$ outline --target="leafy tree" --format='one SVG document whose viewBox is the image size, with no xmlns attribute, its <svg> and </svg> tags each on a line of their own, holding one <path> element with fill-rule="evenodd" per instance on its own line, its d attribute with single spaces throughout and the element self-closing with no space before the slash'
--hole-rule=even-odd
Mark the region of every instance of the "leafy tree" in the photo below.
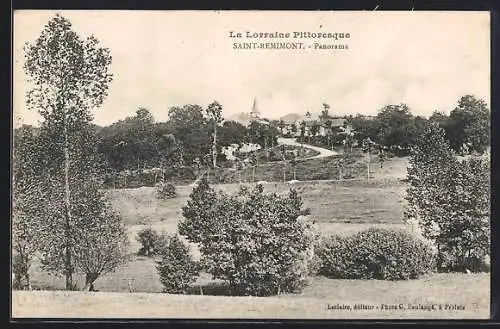
<svg viewBox="0 0 500 329">
<path fill-rule="evenodd" d="M 378 137 L 376 141 L 381 144 L 388 147 L 394 146 L 398 146 L 404 149 L 408 149 L 410 146 L 415 144 L 418 131 L 415 125 L 414 118 L 407 105 L 403 104 L 397 105 L 387 105 L 379 111 L 377 118 L 380 125 L 378 133 Z"/>
<path fill-rule="evenodd" d="M 94 282 L 102 275 L 112 272 L 126 260 L 126 256 L 128 244 L 128 238 L 125 227 L 119 215 L 111 208 L 111 204 L 102 191 L 96 188 L 86 190 L 91 192 L 85 206 L 87 208 L 84 214 L 78 218 L 78 227 L 85 228 L 79 230 L 75 237 L 74 252 L 76 269 L 85 274 L 85 282 L 86 290 L 94 291 Z"/>
<path fill-rule="evenodd" d="M 490 143 L 490 112 L 485 101 L 477 98 L 471 95 L 465 95 L 459 100 L 455 109 L 450 112 L 447 134 L 452 148 L 458 152 L 464 144 L 469 143 L 471 151 L 476 151 L 482 153 Z"/>
<path fill-rule="evenodd" d="M 100 106 L 107 95 L 108 86 L 112 79 L 112 74 L 107 71 L 112 60 L 108 49 L 100 47 L 97 39 L 92 36 L 82 40 L 71 28 L 71 23 L 64 17 L 57 15 L 47 23 L 36 42 L 26 44 L 24 68 L 30 79 L 30 89 L 27 95 L 27 104 L 30 109 L 38 111 L 44 120 L 41 126 L 39 140 L 40 145 L 37 172 L 38 177 L 45 186 L 46 194 L 40 197 L 43 225 L 40 230 L 46 233 L 42 236 L 41 250 L 45 268 L 66 275 L 66 289 L 73 289 L 72 277 L 79 263 L 78 257 L 80 237 L 85 235 L 85 223 L 91 220 L 99 221 L 108 219 L 106 215 L 93 218 L 92 214 L 100 213 L 103 209 L 95 209 L 101 205 L 92 201 L 98 186 L 97 178 L 101 169 L 97 166 L 100 162 L 95 153 L 95 127 L 89 125 L 92 119 L 91 110 Z"/>
<path fill-rule="evenodd" d="M 202 180 L 192 193 L 183 211 L 184 220 L 179 223 L 179 233 L 187 237 L 189 241 L 200 244 L 202 267 L 215 278 L 222 279 L 228 283 L 233 293 L 256 295 L 266 295 L 293 291 L 300 288 L 304 283 L 310 268 L 312 247 L 315 237 L 309 222 L 300 216 L 306 214 L 300 197 L 293 189 L 286 197 L 275 194 L 263 194 L 263 187 L 259 184 L 252 192 L 243 187 L 235 195 L 227 195 L 221 192 L 217 193 L 209 186 L 206 180 Z"/>
<path fill-rule="evenodd" d="M 436 123 L 442 128 L 446 130 L 445 128 L 446 124 L 449 119 L 449 118 L 444 112 L 436 110 L 431 115 L 428 120 L 431 123 Z"/>
<path fill-rule="evenodd" d="M 156 198 L 161 200 L 166 199 L 175 198 L 177 195 L 175 185 L 174 185 L 170 183 L 165 183 L 162 181 L 156 185 Z"/>
<path fill-rule="evenodd" d="M 269 124 L 262 123 L 257 121 L 253 121 L 250 125 L 248 129 L 249 135 L 251 142 L 255 143 L 259 145 L 264 149 L 267 149 L 272 143 L 273 145 L 277 144 L 277 139 L 279 132 L 277 128 L 269 125 Z"/>
<path fill-rule="evenodd" d="M 139 251 L 138 250 L 138 255 L 150 256 L 154 254 L 155 247 L 157 242 L 159 239 L 159 235 L 156 231 L 149 227 L 143 229 L 137 234 L 136 239 L 141 245 L 141 247 Z"/>
<path fill-rule="evenodd" d="M 212 163 L 214 170 L 217 166 L 217 157 L 218 153 L 217 148 L 217 129 L 218 125 L 222 123 L 223 119 L 222 114 L 222 106 L 217 102 L 215 101 L 208 105 L 206 112 L 210 122 L 213 124 L 213 129 L 212 136 L 213 134 L 212 151 Z"/>
<path fill-rule="evenodd" d="M 160 280 L 164 288 L 163 291 L 167 293 L 185 293 L 191 284 L 194 283 L 199 273 L 199 268 L 198 263 L 193 260 L 189 252 L 189 246 L 183 243 L 181 239 L 176 235 L 167 237 L 165 246 L 162 249 L 160 255 L 160 259 L 157 263 L 157 270 L 160 277 Z"/>
<path fill-rule="evenodd" d="M 42 194 L 44 189 L 38 180 L 34 171 L 33 162 L 36 161 L 36 147 L 37 143 L 34 128 L 29 126 L 23 126 L 14 131 L 13 164 L 13 177 L 12 230 L 13 272 L 15 277 L 14 288 L 21 289 L 25 289 L 30 287 L 30 279 L 29 270 L 39 242 L 37 229 L 38 225 L 38 195 Z"/>
<path fill-rule="evenodd" d="M 329 104 L 325 103 L 322 104 L 323 108 L 323 109 L 319 117 L 321 121 L 324 121 L 329 119 L 332 117 L 329 115 L 329 111 L 330 107 Z"/>
<path fill-rule="evenodd" d="M 319 133 L 320 129 L 320 125 L 319 123 L 315 121 L 311 127 L 311 135 L 314 137 Z"/>
<path fill-rule="evenodd" d="M 153 116 L 146 108 L 139 108 L 136 112 L 134 116 L 128 117 L 102 129 L 99 134 L 100 139 L 98 149 L 113 168 L 119 170 L 136 168 L 138 169 L 142 166 L 154 165 L 158 164 L 160 156 L 158 153 L 158 140 L 162 135 L 167 133 L 165 130 L 161 131 L 162 126 L 155 125 Z"/>
<path fill-rule="evenodd" d="M 438 268 L 443 269 L 464 269 L 479 270 L 482 260 L 489 252 L 489 167 L 483 158 L 473 158 L 460 162 L 454 156 L 445 137 L 443 129 L 439 127 L 437 123 L 431 123 L 422 136 L 418 139 L 414 152 L 410 158 L 410 166 L 408 170 L 408 177 L 409 185 L 406 198 L 408 204 L 406 215 L 409 220 L 417 223 L 422 235 L 436 245 L 438 252 Z"/>
<path fill-rule="evenodd" d="M 358 140 L 364 140 L 369 138 L 373 141 L 379 141 L 379 137 L 380 123 L 377 118 L 369 119 L 365 118 L 363 115 L 359 114 L 352 118 L 351 124 L 353 128 L 357 133 Z"/>
<path fill-rule="evenodd" d="M 172 132 L 181 143 L 182 141 L 184 158 L 187 163 L 192 163 L 194 159 L 202 155 L 206 155 L 211 153 L 211 147 L 212 143 L 206 119 L 203 114 L 203 109 L 201 106 L 188 104 L 181 107 L 176 106 L 169 109 L 169 119 L 168 124 Z"/>
<path fill-rule="evenodd" d="M 303 119 L 300 123 L 300 134 L 301 138 L 305 137 L 306 127 L 307 125 L 305 121 Z"/>
<path fill-rule="evenodd" d="M 225 121 L 219 129 L 219 135 L 218 139 L 220 145 L 227 146 L 233 144 L 239 144 L 239 145 L 243 143 L 244 136 L 248 133 L 247 128 L 242 124 L 235 121 Z"/>
</svg>

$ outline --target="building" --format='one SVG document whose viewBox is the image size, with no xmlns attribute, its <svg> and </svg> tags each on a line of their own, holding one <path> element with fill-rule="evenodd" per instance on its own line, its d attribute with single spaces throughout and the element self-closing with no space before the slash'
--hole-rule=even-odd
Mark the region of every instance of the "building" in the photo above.
<svg viewBox="0 0 500 329">
<path fill-rule="evenodd" d="M 327 125 L 327 120 L 320 119 L 319 116 L 296 116 L 288 115 L 282 119 L 284 126 L 282 129 L 282 135 L 290 135 L 294 137 L 301 137 L 301 132 L 302 122 L 306 123 L 305 124 L 305 128 L 304 135 L 307 136 L 311 135 L 312 127 L 315 125 L 319 125 L 319 129 L 317 135 L 321 136 L 325 136 L 331 133 L 330 129 Z M 329 120 L 331 123 L 331 128 L 336 128 L 345 126 L 347 119 L 341 117 L 329 118 Z"/>
</svg>

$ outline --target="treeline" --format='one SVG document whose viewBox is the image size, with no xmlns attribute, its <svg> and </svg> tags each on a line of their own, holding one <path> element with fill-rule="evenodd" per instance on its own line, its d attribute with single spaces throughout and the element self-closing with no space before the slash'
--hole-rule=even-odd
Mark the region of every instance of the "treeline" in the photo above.
<svg viewBox="0 0 500 329">
<path fill-rule="evenodd" d="M 490 112 L 485 102 L 471 95 L 462 96 L 456 106 L 448 115 L 443 112 L 436 111 L 428 118 L 413 115 L 409 107 L 405 104 L 395 105 L 389 105 L 379 110 L 377 116 L 370 120 L 358 115 L 351 120 L 352 127 L 357 132 L 358 140 L 369 138 L 380 145 L 407 150 L 416 144 L 416 139 L 424 133 L 427 123 L 437 123 L 445 132 L 445 137 L 449 143 L 452 150 L 458 153 L 484 152 L 490 144 Z"/>
<path fill-rule="evenodd" d="M 108 164 L 110 169 L 115 171 L 130 170 L 140 170 L 148 168 L 166 168 L 190 166 L 213 166 L 215 155 L 216 163 L 224 163 L 226 159 L 221 148 L 233 144 L 255 143 L 263 147 L 277 145 L 278 130 L 270 125 L 255 121 L 248 127 L 234 121 L 224 121 L 221 115 L 222 107 L 218 103 L 214 102 L 205 109 L 198 105 L 173 106 L 169 110 L 169 119 L 165 122 L 156 122 L 150 112 L 144 108 L 139 108 L 134 116 L 126 118 L 98 130 L 99 144 L 98 150 Z M 214 104 L 220 110 L 216 119 L 209 111 L 210 107 L 214 108 Z"/>
<path fill-rule="evenodd" d="M 350 125 L 353 129 L 350 141 L 356 145 L 361 146 L 363 142 L 369 138 L 372 142 L 392 151 L 396 155 L 406 156 L 410 154 L 410 150 L 415 144 L 417 139 L 424 131 L 427 124 L 434 122 L 444 129 L 446 138 L 452 150 L 458 153 L 484 152 L 490 144 L 490 112 L 487 106 L 486 102 L 471 95 L 462 96 L 456 106 L 448 115 L 443 112 L 435 111 L 429 118 L 413 115 L 410 108 L 406 104 L 388 105 L 380 109 L 375 117 L 369 117 L 359 114 L 355 116 L 346 117 L 346 126 Z M 348 134 L 343 127 L 336 127 L 332 129 L 327 106 L 324 110 L 317 125 L 311 125 L 309 137 L 301 130 L 301 140 L 327 147 L 343 144 L 345 140 L 349 141 Z M 318 135 L 321 122 L 328 133 L 322 136 Z"/>
</svg>

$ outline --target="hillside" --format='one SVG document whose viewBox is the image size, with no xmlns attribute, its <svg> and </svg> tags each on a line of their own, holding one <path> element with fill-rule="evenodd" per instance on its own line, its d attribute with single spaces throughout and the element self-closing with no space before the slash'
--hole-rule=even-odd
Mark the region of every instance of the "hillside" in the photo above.
<svg viewBox="0 0 500 329">
<path fill-rule="evenodd" d="M 278 119 L 287 122 L 294 122 L 298 120 L 304 116 L 294 113 L 290 113 L 288 114 L 283 116 Z"/>
</svg>

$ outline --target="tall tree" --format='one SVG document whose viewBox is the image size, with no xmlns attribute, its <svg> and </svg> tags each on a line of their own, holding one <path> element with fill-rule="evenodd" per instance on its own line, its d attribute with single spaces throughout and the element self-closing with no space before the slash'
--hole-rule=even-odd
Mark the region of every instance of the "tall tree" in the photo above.
<svg viewBox="0 0 500 329">
<path fill-rule="evenodd" d="M 485 101 L 477 98 L 471 95 L 464 95 L 458 102 L 457 106 L 450 112 L 448 128 L 446 132 L 450 142 L 451 146 L 455 151 L 459 151 L 464 144 L 468 144 L 472 151 L 483 152 L 486 147 L 490 144 L 490 112 Z"/>
<path fill-rule="evenodd" d="M 90 174 L 95 174 L 96 168 L 92 153 L 92 139 L 95 131 L 89 124 L 92 119 L 91 110 L 100 106 L 106 97 L 109 84 L 112 80 L 112 75 L 108 70 L 112 59 L 108 49 L 100 47 L 97 39 L 91 36 L 83 40 L 73 31 L 70 21 L 58 14 L 50 20 L 34 43 L 27 43 L 25 47 L 25 59 L 24 68 L 30 79 L 31 87 L 27 95 L 27 104 L 30 109 L 38 111 L 43 118 L 41 147 L 44 147 L 46 166 L 44 175 L 48 182 L 47 186 L 53 190 L 47 203 L 52 208 L 47 208 L 47 218 L 51 218 L 52 232 L 45 246 L 45 255 L 52 268 L 63 272 L 66 278 L 66 289 L 73 289 L 72 277 L 75 270 L 75 240 L 78 234 L 76 230 L 77 223 L 86 212 L 78 207 L 87 207 L 84 200 L 78 199 Z"/>
<path fill-rule="evenodd" d="M 305 137 L 306 129 L 307 125 L 305 121 L 303 119 L 300 123 L 300 135 L 302 138 Z"/>
<path fill-rule="evenodd" d="M 214 170 L 216 170 L 217 164 L 217 129 L 218 125 L 222 123 L 223 119 L 222 114 L 222 106 L 217 102 L 215 101 L 208 105 L 206 110 L 206 114 L 213 125 L 213 129 L 212 136 L 213 134 L 212 149 L 212 163 Z"/>
<path fill-rule="evenodd" d="M 322 103 L 323 109 L 320 115 L 320 120 L 325 121 L 331 118 L 329 114 L 330 105 L 326 103 Z"/>
<path fill-rule="evenodd" d="M 408 174 L 407 174 L 409 185 L 407 189 L 406 199 L 408 203 L 406 210 L 406 215 L 409 221 L 417 224 L 422 236 L 437 244 L 438 253 L 443 245 L 446 238 L 442 231 L 443 223 L 447 222 L 453 212 L 452 207 L 455 202 L 451 202 L 451 181 L 453 174 L 453 168 L 456 167 L 457 160 L 454 156 L 445 137 L 445 133 L 437 123 L 430 123 L 423 134 L 418 139 L 409 161 Z M 445 261 L 441 258 L 437 260 L 439 266 Z"/>
<path fill-rule="evenodd" d="M 195 158 L 210 153 L 210 146 L 212 143 L 209 132 L 206 119 L 203 115 L 203 110 L 202 106 L 189 104 L 181 107 L 176 106 L 169 109 L 169 118 L 168 125 L 178 141 L 182 142 L 183 146 L 183 153 L 186 163 L 192 163 Z"/>
</svg>

